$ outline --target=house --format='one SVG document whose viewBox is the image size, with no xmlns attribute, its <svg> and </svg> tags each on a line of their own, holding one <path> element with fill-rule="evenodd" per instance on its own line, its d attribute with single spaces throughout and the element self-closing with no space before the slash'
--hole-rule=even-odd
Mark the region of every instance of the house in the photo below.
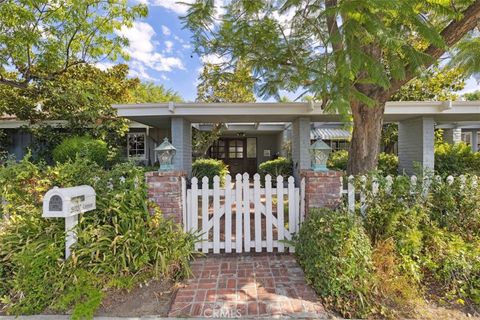
<svg viewBox="0 0 480 320">
<path fill-rule="evenodd" d="M 190 171 L 194 156 L 192 152 L 192 130 L 209 131 L 213 124 L 222 123 L 222 135 L 207 152 L 210 157 L 224 160 L 228 165 L 232 174 L 243 172 L 255 173 L 260 163 L 282 155 L 291 154 L 296 170 L 310 168 L 310 157 L 308 148 L 312 141 L 320 138 L 328 143 L 334 150 L 347 149 L 350 132 L 341 121 L 341 117 L 336 114 L 325 113 L 319 104 L 309 102 L 283 103 L 169 103 L 130 104 L 114 105 L 119 116 L 131 120 L 130 130 L 126 138 L 125 155 L 147 164 L 154 164 L 156 160 L 154 149 L 166 136 L 178 150 L 174 160 L 174 168 Z M 385 108 L 384 122 L 398 122 L 399 126 L 398 152 L 401 172 L 413 173 L 417 163 L 426 168 L 434 168 L 434 128 L 444 128 L 446 140 L 454 142 L 463 140 L 471 144 L 474 150 L 478 149 L 478 130 L 480 130 L 480 102 L 460 102 L 388 102 Z M 23 155 L 23 149 L 31 139 L 18 129 L 25 124 L 15 119 L 0 119 L 0 129 L 9 129 L 13 140 L 11 151 L 20 159 Z"/>
</svg>

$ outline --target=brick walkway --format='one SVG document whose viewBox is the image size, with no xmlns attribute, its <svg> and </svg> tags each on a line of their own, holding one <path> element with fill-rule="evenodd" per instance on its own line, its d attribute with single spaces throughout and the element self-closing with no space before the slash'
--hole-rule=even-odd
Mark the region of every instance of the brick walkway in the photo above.
<svg viewBox="0 0 480 320">
<path fill-rule="evenodd" d="M 241 317 L 273 317 L 292 316 L 306 318 L 327 318 L 328 314 L 324 310 L 313 290 L 306 284 L 303 273 L 292 255 L 268 254 L 260 255 L 232 255 L 210 256 L 198 259 L 192 263 L 193 277 L 187 281 L 184 287 L 180 288 L 169 312 L 169 316 L 176 317 L 234 318 Z"/>
</svg>

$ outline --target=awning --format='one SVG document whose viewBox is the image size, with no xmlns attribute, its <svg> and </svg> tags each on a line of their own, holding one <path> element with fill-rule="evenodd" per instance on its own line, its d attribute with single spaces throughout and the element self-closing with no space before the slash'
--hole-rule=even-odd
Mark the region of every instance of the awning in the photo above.
<svg viewBox="0 0 480 320">
<path fill-rule="evenodd" d="M 314 140 L 318 139 L 327 140 L 348 140 L 351 138 L 351 134 L 348 130 L 337 128 L 314 128 L 312 129 L 311 130 L 311 139 Z"/>
</svg>

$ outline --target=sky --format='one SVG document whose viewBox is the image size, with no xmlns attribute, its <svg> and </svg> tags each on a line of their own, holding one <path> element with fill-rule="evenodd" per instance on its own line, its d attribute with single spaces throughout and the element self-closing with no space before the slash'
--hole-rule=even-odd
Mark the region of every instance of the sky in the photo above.
<svg viewBox="0 0 480 320">
<path fill-rule="evenodd" d="M 168 89 L 172 89 L 180 94 L 185 101 L 194 101 L 196 97 L 196 87 L 203 62 L 215 62 L 215 57 L 207 56 L 202 58 L 193 52 L 193 47 L 191 43 L 191 33 L 183 27 L 180 17 L 184 15 L 188 7 L 173 0 L 135 0 L 131 3 L 143 3 L 148 5 L 149 13 L 147 17 L 136 21 L 131 28 L 124 28 L 118 32 L 129 40 L 129 46 L 126 50 L 130 57 L 128 64 L 130 68 L 130 75 L 139 78 L 143 81 L 164 85 Z M 100 68 L 109 68 L 113 63 L 104 62 L 99 64 Z"/>
<path fill-rule="evenodd" d="M 191 33 L 183 27 L 180 17 L 186 14 L 187 6 L 174 0 L 131 0 L 132 3 L 142 3 L 148 5 L 149 13 L 147 17 L 136 21 L 131 29 L 124 28 L 118 32 L 128 38 L 130 43 L 126 50 L 130 57 L 128 63 L 130 67 L 130 75 L 142 80 L 164 85 L 168 89 L 172 89 L 180 94 L 185 101 L 194 101 L 196 97 L 196 87 L 198 83 L 198 77 L 204 62 L 215 62 L 219 60 L 213 56 L 200 57 L 193 52 L 193 47 L 191 43 Z M 465 88 L 460 93 L 470 92 L 480 89 L 479 83 L 473 77 L 467 80 Z M 104 62 L 99 64 L 99 68 L 107 68 L 113 64 Z M 296 95 L 285 93 L 289 98 L 294 99 Z M 184 2 L 193 2 L 193 0 L 180 0 Z"/>
</svg>

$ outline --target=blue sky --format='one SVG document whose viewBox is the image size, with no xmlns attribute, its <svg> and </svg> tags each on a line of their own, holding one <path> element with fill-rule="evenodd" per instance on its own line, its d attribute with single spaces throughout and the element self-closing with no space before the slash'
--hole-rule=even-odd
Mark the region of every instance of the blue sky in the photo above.
<svg viewBox="0 0 480 320">
<path fill-rule="evenodd" d="M 148 17 L 136 21 L 132 28 L 124 28 L 119 33 L 129 39 L 130 44 L 126 50 L 130 57 L 128 63 L 130 67 L 130 74 L 139 78 L 143 81 L 148 81 L 163 85 L 180 93 L 183 99 L 187 101 L 193 101 L 196 97 L 196 86 L 198 82 L 198 76 L 204 61 L 216 62 L 214 57 L 205 57 L 201 58 L 193 52 L 193 47 L 190 42 L 191 32 L 182 28 L 182 23 L 179 17 L 185 14 L 188 7 L 173 0 L 136 0 L 131 3 L 143 3 L 148 5 L 149 9 Z M 100 67 L 105 68 L 111 66 L 111 63 L 100 63 Z"/>
<path fill-rule="evenodd" d="M 203 62 L 215 62 L 219 60 L 213 56 L 200 57 L 194 53 L 191 43 L 191 33 L 183 28 L 179 17 L 185 14 L 188 7 L 174 0 L 132 0 L 132 3 L 143 3 L 148 5 L 149 13 L 147 17 L 134 23 L 133 27 L 129 29 L 123 29 L 119 32 L 130 40 L 130 46 L 126 49 L 130 56 L 129 64 L 131 71 L 131 76 L 139 77 L 142 81 L 149 81 L 163 85 L 176 91 L 187 101 L 194 101 L 196 96 L 196 87 Z M 470 92 L 480 89 L 479 85 L 473 77 L 467 80 L 465 89 L 461 92 Z M 102 63 L 98 66 L 105 68 L 111 66 L 111 63 Z M 295 98 L 294 94 L 286 94 L 291 98 Z M 193 0 L 180 0 L 184 2 L 193 2 Z"/>
</svg>

